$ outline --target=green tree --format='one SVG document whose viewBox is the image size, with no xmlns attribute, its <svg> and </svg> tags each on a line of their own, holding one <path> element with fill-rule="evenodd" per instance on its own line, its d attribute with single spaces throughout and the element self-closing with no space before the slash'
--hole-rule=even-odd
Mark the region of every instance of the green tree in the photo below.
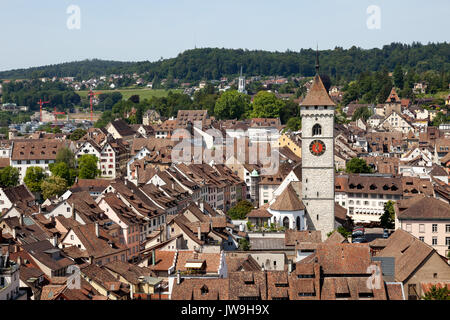
<svg viewBox="0 0 450 320">
<path fill-rule="evenodd" d="M 280 112 L 283 108 L 284 104 L 282 100 L 277 98 L 274 93 L 269 92 L 265 91 L 260 91 L 255 95 L 252 107 L 253 107 L 253 111 L 251 113 L 251 118 L 276 118 L 280 117 Z"/>
<path fill-rule="evenodd" d="M 352 117 L 352 121 L 354 121 L 362 118 L 365 122 L 371 115 L 372 117 L 372 112 L 370 111 L 368 107 L 364 106 L 357 109 L 356 110 L 353 115 Z"/>
<path fill-rule="evenodd" d="M 400 64 L 397 64 L 394 70 L 393 75 L 394 85 L 398 88 L 403 88 L 404 86 L 404 77 L 402 68 Z"/>
<path fill-rule="evenodd" d="M 248 201 L 244 200 L 240 200 L 234 207 L 229 210 L 228 210 L 227 214 L 234 220 L 240 220 L 245 219 L 246 215 L 253 209 L 253 204 Z"/>
<path fill-rule="evenodd" d="M 49 165 L 49 168 L 53 176 L 57 176 L 62 178 L 66 180 L 68 186 L 72 186 L 76 178 L 76 171 L 74 168 L 70 168 L 66 162 L 58 162 Z"/>
<path fill-rule="evenodd" d="M 438 112 L 432 122 L 432 125 L 436 127 L 440 127 L 438 126 L 441 125 L 441 124 L 450 122 L 450 115 L 445 115 L 442 111 Z"/>
<path fill-rule="evenodd" d="M 216 101 L 214 108 L 214 115 L 219 119 L 241 119 L 244 114 L 249 108 L 250 97 L 235 90 L 228 90 L 220 95 L 220 96 Z"/>
<path fill-rule="evenodd" d="M 128 100 L 136 104 L 138 104 L 140 101 L 140 96 L 138 95 L 132 95 Z"/>
<path fill-rule="evenodd" d="M 286 125 L 286 129 L 288 129 L 292 131 L 299 131 L 297 130 L 301 129 L 301 118 L 297 117 L 293 117 L 288 120 Z"/>
<path fill-rule="evenodd" d="M 380 219 L 381 226 L 384 228 L 390 229 L 394 228 L 395 224 L 395 217 L 394 202 L 390 200 L 384 204 L 384 212 Z"/>
<path fill-rule="evenodd" d="M 79 177 L 81 179 L 95 179 L 100 173 L 100 171 L 97 166 L 98 159 L 96 156 L 92 155 L 83 155 L 78 159 Z"/>
<path fill-rule="evenodd" d="M 42 195 L 44 199 L 47 199 L 54 196 L 59 196 L 63 194 L 67 189 L 67 182 L 65 179 L 58 176 L 52 176 L 42 181 L 41 185 Z"/>
<path fill-rule="evenodd" d="M 438 288 L 434 285 L 433 284 L 429 291 L 428 290 L 422 298 L 422 299 L 427 300 L 450 300 L 450 291 L 447 286 Z"/>
<path fill-rule="evenodd" d="M 63 147 L 57 152 L 56 156 L 55 163 L 63 162 L 67 164 L 69 168 L 75 168 L 75 158 L 74 154 L 69 148 L 65 147 Z"/>
<path fill-rule="evenodd" d="M 46 175 L 44 170 L 40 167 L 36 167 L 32 166 L 27 168 L 26 173 L 24 178 L 24 182 L 29 189 L 33 192 L 41 192 L 41 184 L 44 179 L 45 179 Z"/>
<path fill-rule="evenodd" d="M 349 173 L 371 173 L 372 169 L 368 166 L 365 160 L 360 158 L 355 157 L 346 163 L 346 172 Z"/>
<path fill-rule="evenodd" d="M 239 239 L 239 250 L 246 251 L 250 250 L 251 247 L 249 242 L 246 238 L 243 238 Z"/>
<path fill-rule="evenodd" d="M 18 169 L 11 166 L 8 166 L 0 170 L 0 187 L 4 188 L 7 187 L 13 187 L 18 185 L 19 183 L 19 171 Z"/>
<path fill-rule="evenodd" d="M 76 128 L 70 135 L 70 140 L 74 141 L 78 141 L 80 139 L 85 135 L 86 135 L 87 131 L 83 129 L 79 128 Z"/>
</svg>

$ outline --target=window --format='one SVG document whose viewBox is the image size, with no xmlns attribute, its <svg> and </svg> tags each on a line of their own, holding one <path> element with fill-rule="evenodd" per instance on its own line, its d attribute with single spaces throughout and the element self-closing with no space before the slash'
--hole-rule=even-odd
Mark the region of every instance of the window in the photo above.
<svg viewBox="0 0 450 320">
<path fill-rule="evenodd" d="M 424 224 L 420 224 L 419 227 L 419 231 L 420 233 L 424 233 L 425 231 L 425 225 Z"/>
<path fill-rule="evenodd" d="M 445 244 L 446 242 L 446 246 L 450 246 L 450 237 L 446 237 Z"/>
<path fill-rule="evenodd" d="M 433 246 L 437 245 L 437 237 L 433 237 L 432 240 L 432 244 Z"/>
<path fill-rule="evenodd" d="M 321 126 L 319 124 L 315 124 L 313 127 L 312 131 L 312 135 L 314 136 L 321 135 L 322 133 Z"/>
<path fill-rule="evenodd" d="M 450 233 L 450 224 L 447 224 L 446 227 L 446 233 Z"/>
<path fill-rule="evenodd" d="M 422 236 L 418 238 L 420 239 L 419 240 L 423 242 L 424 242 L 424 237 Z"/>
<path fill-rule="evenodd" d="M 411 224 L 406 224 L 406 230 L 407 232 L 411 232 Z"/>
<path fill-rule="evenodd" d="M 432 232 L 435 233 L 437 232 L 437 224 L 432 224 Z"/>
</svg>

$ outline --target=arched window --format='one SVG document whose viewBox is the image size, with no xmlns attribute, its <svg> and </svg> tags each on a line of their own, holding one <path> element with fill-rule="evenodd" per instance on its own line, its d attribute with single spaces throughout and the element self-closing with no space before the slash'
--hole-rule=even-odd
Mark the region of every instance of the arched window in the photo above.
<svg viewBox="0 0 450 320">
<path fill-rule="evenodd" d="M 300 218 L 301 217 L 297 217 L 296 220 L 296 229 L 299 230 L 300 230 L 301 225 Z"/>
<path fill-rule="evenodd" d="M 312 132 L 313 136 L 321 135 L 322 133 L 321 126 L 319 124 L 315 124 L 313 127 Z"/>
<path fill-rule="evenodd" d="M 287 217 L 286 216 L 283 220 L 283 227 L 287 229 L 289 229 L 289 218 Z"/>
</svg>

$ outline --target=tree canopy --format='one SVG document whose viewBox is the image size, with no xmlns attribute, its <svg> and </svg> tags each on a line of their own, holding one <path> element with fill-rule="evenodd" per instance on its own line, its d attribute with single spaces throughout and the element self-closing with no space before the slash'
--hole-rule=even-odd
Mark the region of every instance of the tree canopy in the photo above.
<svg viewBox="0 0 450 320">
<path fill-rule="evenodd" d="M 98 160 L 97 156 L 86 154 L 88 155 L 83 155 L 78 159 L 79 177 L 81 179 L 95 179 L 100 173 L 100 171 L 97 166 Z"/>
<path fill-rule="evenodd" d="M 390 200 L 384 204 L 384 212 L 380 219 L 381 226 L 384 228 L 390 229 L 394 228 L 395 224 L 395 217 L 394 202 Z"/>
<path fill-rule="evenodd" d="M 279 75 L 284 77 L 299 75 L 309 77 L 315 74 L 314 64 L 316 49 L 302 49 L 297 52 L 289 50 L 282 52 L 272 52 L 260 50 L 229 49 L 219 48 L 198 48 L 184 51 L 174 58 L 155 61 L 128 62 L 106 61 L 95 59 L 24 69 L 20 69 L 0 72 L 0 78 L 12 79 L 17 78 L 56 77 L 71 76 L 84 80 L 94 77 L 110 74 L 143 74 L 144 80 L 153 81 L 155 87 L 166 77 L 168 85 L 176 78 L 185 81 L 198 81 L 204 79 L 216 79 L 233 75 L 239 75 L 241 65 L 245 74 L 262 76 Z M 394 70 L 395 66 L 401 63 L 404 70 L 414 70 L 420 73 L 430 70 L 441 71 L 450 71 L 450 43 L 430 43 L 425 45 L 415 42 L 411 44 L 393 43 L 385 45 L 381 48 L 364 49 L 354 46 L 348 49 L 337 47 L 333 49 L 320 51 L 321 73 L 327 74 L 332 81 L 351 80 L 357 75 L 365 71 L 377 71 L 383 68 Z M 126 84 L 128 77 L 120 80 Z"/>
<path fill-rule="evenodd" d="M 54 196 L 61 196 L 67 189 L 67 183 L 65 179 L 58 176 L 51 176 L 46 179 L 42 181 L 41 185 L 42 193 L 43 198 L 46 199 L 50 198 Z"/>
<path fill-rule="evenodd" d="M 29 189 L 33 192 L 41 192 L 41 183 L 46 177 L 46 175 L 44 169 L 40 167 L 32 166 L 27 168 L 26 173 L 24 178 L 24 182 Z"/>
<path fill-rule="evenodd" d="M 253 209 L 253 204 L 248 201 L 244 200 L 240 200 L 234 207 L 229 210 L 228 210 L 227 214 L 234 220 L 240 220 L 245 219 L 246 215 Z"/>
<path fill-rule="evenodd" d="M 19 171 L 18 169 L 11 166 L 6 166 L 5 168 L 1 169 L 0 170 L 0 187 L 4 188 L 17 186 L 19 182 Z"/>
<path fill-rule="evenodd" d="M 450 291 L 446 284 L 444 287 L 437 287 L 436 285 L 432 285 L 429 291 L 428 290 L 422 298 L 422 299 L 427 300 L 450 300 Z"/>
<path fill-rule="evenodd" d="M 255 95 L 252 106 L 252 111 L 250 115 L 253 118 L 278 118 L 283 107 L 283 101 L 277 98 L 274 93 L 266 91 L 260 91 Z"/>
<path fill-rule="evenodd" d="M 249 108 L 250 97 L 235 90 L 230 90 L 221 94 L 217 100 L 215 104 L 214 111 L 215 116 L 219 119 L 241 119 L 242 117 Z"/>
<path fill-rule="evenodd" d="M 346 172 L 351 173 L 370 173 L 373 171 L 371 167 L 367 165 L 366 161 L 363 159 L 355 157 L 346 163 Z"/>
</svg>

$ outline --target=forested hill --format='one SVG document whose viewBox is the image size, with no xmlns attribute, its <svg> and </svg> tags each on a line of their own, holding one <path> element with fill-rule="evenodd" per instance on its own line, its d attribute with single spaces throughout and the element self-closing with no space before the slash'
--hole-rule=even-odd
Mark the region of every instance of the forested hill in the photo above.
<svg viewBox="0 0 450 320">
<path fill-rule="evenodd" d="M 174 58 L 151 62 L 147 61 L 139 62 L 124 62 L 96 60 L 87 60 L 26 69 L 22 69 L 0 72 L 0 79 L 74 76 L 80 79 L 87 79 L 94 76 L 107 75 L 114 73 L 139 73 L 148 81 L 165 78 L 175 78 L 186 81 L 210 80 L 232 75 L 237 75 L 242 64 L 246 77 L 256 75 L 263 76 L 273 75 L 286 76 L 312 76 L 315 72 L 315 51 L 311 49 L 303 49 L 299 52 L 290 51 L 282 52 L 272 52 L 257 50 L 204 48 L 185 51 Z M 320 50 L 320 59 L 321 73 L 326 73 L 334 80 L 352 80 L 363 71 L 375 71 L 385 68 L 391 72 L 398 63 L 406 70 L 413 69 L 419 73 L 431 70 L 447 73 L 450 69 L 450 42 L 425 44 L 415 43 L 409 45 L 398 43 L 383 46 L 383 48 L 365 49 L 354 47 L 347 49 L 337 47 L 332 50 Z"/>
</svg>

